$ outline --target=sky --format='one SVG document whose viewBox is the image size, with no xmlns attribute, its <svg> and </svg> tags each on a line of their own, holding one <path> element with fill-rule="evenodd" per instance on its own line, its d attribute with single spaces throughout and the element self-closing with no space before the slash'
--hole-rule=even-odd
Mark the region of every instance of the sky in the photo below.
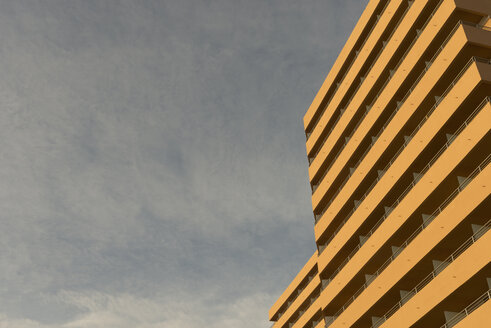
<svg viewBox="0 0 491 328">
<path fill-rule="evenodd" d="M 120 328 L 269 327 L 268 310 L 315 250 L 312 212 L 302 118 L 367 3 L 356 0 L 201 0 L 160 1 L 146 0 L 0 0 L 0 328 Z"/>
</svg>

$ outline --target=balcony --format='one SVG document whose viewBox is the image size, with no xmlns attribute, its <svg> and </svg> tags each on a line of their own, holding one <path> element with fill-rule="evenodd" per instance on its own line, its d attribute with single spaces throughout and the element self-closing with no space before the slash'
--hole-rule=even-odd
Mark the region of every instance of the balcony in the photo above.
<svg viewBox="0 0 491 328">
<path fill-rule="evenodd" d="M 476 299 L 465 308 L 459 312 L 455 314 L 444 324 L 439 328 L 450 328 L 454 327 L 459 328 L 467 327 L 471 328 L 476 327 L 483 327 L 490 324 L 489 315 L 491 308 L 491 302 L 487 302 L 491 299 L 491 289 L 487 289 L 489 290 L 483 294 Z M 462 326 L 458 324 L 462 321 Z"/>
<path fill-rule="evenodd" d="M 320 271 L 324 271 L 323 249 L 324 249 L 323 245 L 328 246 L 340 232 L 345 225 L 352 217 L 356 216 L 357 211 L 361 206 L 362 212 L 367 212 L 367 203 L 369 199 L 375 197 L 381 199 L 382 196 L 389 195 L 396 195 L 394 187 L 389 187 L 392 189 L 391 193 L 387 194 L 387 191 L 381 191 L 380 181 L 386 181 L 387 179 L 386 175 L 388 170 L 392 168 L 395 162 L 402 152 L 406 147 L 406 139 L 401 134 L 400 138 L 403 146 L 398 150 L 394 146 L 391 153 L 393 157 L 388 159 L 388 163 L 383 167 L 379 167 L 380 171 L 378 172 L 374 169 L 376 173 L 376 177 L 375 179 L 368 188 L 364 195 L 359 200 L 357 206 L 351 208 L 351 211 L 345 216 L 344 220 L 338 220 L 336 226 L 336 220 L 331 221 L 330 225 L 322 231 L 324 237 L 330 236 L 327 238 L 318 238 L 318 242 L 320 254 L 319 259 Z M 463 88 L 453 89 L 453 84 L 460 80 L 459 75 L 456 81 L 452 82 L 451 85 L 446 90 L 453 90 L 451 97 L 455 97 L 459 93 L 468 95 L 474 86 L 477 86 L 480 81 L 480 77 L 476 76 L 477 79 L 473 82 L 467 82 L 464 80 L 461 82 L 462 86 L 467 85 Z M 455 102 L 451 103 L 446 102 L 444 104 L 449 105 L 446 110 L 441 109 L 437 110 L 440 124 L 444 124 L 454 112 L 458 109 L 460 104 Z M 428 110 L 416 127 L 409 135 L 410 140 L 431 115 L 436 109 L 439 104 L 446 98 L 445 95 L 451 91 L 446 91 L 442 94 L 444 95 L 433 107 Z M 413 155 L 412 159 L 407 158 L 400 164 L 404 164 L 407 166 L 413 162 L 416 155 L 424 149 L 429 142 L 435 136 L 430 134 L 425 137 L 420 146 L 421 151 L 417 152 L 412 151 Z M 376 217 L 376 210 L 384 212 L 382 204 L 378 201 L 378 205 L 369 205 L 368 212 L 369 217 L 362 220 L 365 222 L 372 220 Z M 392 172 L 390 176 L 395 183 L 401 175 L 397 176 Z M 397 169 L 402 174 L 407 172 L 408 168 L 404 169 Z M 433 123 L 433 129 L 438 132 L 439 126 Z M 459 96 L 460 101 L 464 100 L 467 96 Z M 375 155 L 374 157 L 380 161 L 381 155 Z M 371 193 L 372 188 L 378 189 L 376 193 Z M 319 223 L 315 226 L 317 235 Z M 468 65 L 466 65 L 463 70 L 464 71 L 468 70 Z M 369 181 L 364 183 L 366 185 L 371 182 Z M 335 230 L 332 230 L 332 227 L 337 227 Z M 336 254 L 331 250 L 330 254 Z M 335 218 L 340 218 L 339 214 Z M 483 92 L 487 92 L 485 88 Z M 383 150 L 387 151 L 387 147 Z M 400 184 L 398 188 L 401 188 Z M 405 185 L 401 187 L 405 188 Z M 373 204 L 373 201 L 369 202 Z M 397 196 L 393 198 L 397 198 Z M 343 214 L 343 212 L 339 213 Z"/>
<path fill-rule="evenodd" d="M 386 312 L 383 316 L 378 318 L 372 325 L 371 328 L 377 328 L 384 323 L 401 308 L 413 297 L 432 281 L 441 272 L 450 264 L 453 262 L 487 232 L 491 229 L 491 220 L 489 220 L 484 225 L 477 228 L 475 233 L 463 243 L 449 256 L 444 260 L 436 264 L 436 268 L 432 271 L 413 288 L 412 289 L 401 294 L 402 296 L 400 300 Z"/>
<path fill-rule="evenodd" d="M 454 140 L 452 145 L 440 156 L 433 166 L 428 170 L 396 208 L 392 210 L 388 218 L 382 222 L 343 268 L 333 279 L 338 282 L 325 284 L 321 297 L 326 307 L 335 308 L 337 303 L 341 309 L 351 295 L 355 294 L 364 279 L 364 273 L 368 273 L 372 276 L 378 276 L 378 270 L 384 263 L 384 256 L 391 256 L 391 246 L 400 245 L 410 231 L 408 227 L 414 226 L 415 220 L 423 214 L 432 212 L 432 205 L 440 203 L 446 205 L 450 200 L 441 197 L 446 197 L 451 190 L 448 186 L 457 181 L 456 174 L 468 175 L 469 164 L 475 163 L 482 154 L 483 148 L 486 142 L 480 142 L 489 129 L 487 122 L 491 121 L 489 106 L 477 120 L 472 120 L 473 124 L 467 128 Z M 472 144 L 466 144 L 467 140 L 472 140 Z M 455 172 L 451 176 L 449 172 Z M 436 185 L 441 187 L 435 189 Z"/>
<path fill-rule="evenodd" d="M 318 276 L 317 261 L 317 252 L 314 253 L 290 284 L 271 308 L 269 312 L 269 317 L 271 321 L 276 321 L 273 324 L 274 327 L 282 327 L 289 321 L 291 321 L 291 317 L 294 316 L 299 307 L 304 301 L 310 297 L 317 287 L 320 286 L 320 281 Z"/>
<path fill-rule="evenodd" d="M 431 3 L 416 3 L 413 8 L 412 2 L 402 4 L 392 22 L 387 26 L 387 30 L 380 37 L 372 54 L 366 61 L 350 87 L 342 96 L 342 100 L 338 102 L 335 110 L 329 121 L 322 125 L 322 130 L 313 134 L 312 138 L 307 141 L 307 152 L 310 162 L 315 162 L 310 170 L 318 170 L 319 162 L 324 163 L 327 157 L 332 151 L 332 140 L 339 140 L 339 126 L 345 127 L 352 116 L 358 117 L 373 98 L 389 74 L 388 65 L 392 66 L 405 50 L 412 38 L 411 29 L 415 29 L 418 20 L 430 14 L 426 8 L 431 7 Z M 311 180 L 316 180 L 315 176 L 311 174 Z"/>
<path fill-rule="evenodd" d="M 304 124 L 307 138 L 309 138 L 310 134 L 324 112 L 329 103 L 347 74 L 350 70 L 360 51 L 363 47 L 380 18 L 380 16 L 387 6 L 390 1 L 385 1 L 385 3 L 381 1 L 372 8 L 369 3 L 366 9 L 348 40 L 339 57 L 334 64 L 332 69 L 315 98 L 312 104 L 305 115 L 304 120 Z M 351 46 L 350 50 L 346 49 Z M 348 55 L 344 53 L 348 51 Z M 362 31 L 359 30 L 363 27 Z"/>
<path fill-rule="evenodd" d="M 347 137 L 346 151 L 339 153 L 333 162 L 337 163 L 331 168 L 333 169 L 324 171 L 324 174 L 319 181 L 320 185 L 314 184 L 313 204 L 316 221 L 320 219 L 339 194 L 362 160 L 375 143 L 378 136 L 385 131 L 387 126 L 417 85 L 422 78 L 424 79 L 425 72 L 431 68 L 432 64 L 436 59 L 443 49 L 443 47 L 439 47 L 435 52 L 421 59 L 422 71 L 414 75 L 412 81 L 416 80 L 405 94 L 401 101 L 393 101 L 394 110 L 390 116 L 386 115 L 380 115 L 376 122 L 373 121 L 380 109 L 373 110 L 377 113 L 369 113 L 365 119 L 358 122 L 362 123 L 358 132 L 357 128 L 353 130 L 351 135 Z M 469 45 L 466 35 L 466 29 L 475 23 L 460 22 L 453 30 L 444 42 L 444 46 L 452 39 L 451 47 L 460 51 L 460 57 L 465 58 L 467 52 L 464 47 Z M 385 124 L 380 128 L 374 129 L 380 119 L 385 119 Z M 369 108 L 375 107 L 379 108 L 388 106 L 381 106 L 377 101 Z M 363 149 L 365 151 L 355 164 L 354 162 Z M 449 59 L 448 49 L 445 55 Z M 458 31 L 458 36 L 453 37 Z M 432 86 L 427 86 L 428 91 Z M 399 79 L 397 74 L 399 71 L 394 75 Z M 436 95 L 440 95 L 436 89 Z M 361 149 L 360 145 L 366 146 Z M 383 96 L 387 98 L 384 91 Z M 356 152 L 356 156 L 351 156 Z M 462 28 L 458 28 L 461 24 Z M 429 57 L 433 54 L 433 58 Z M 454 56 L 457 56 L 454 51 Z"/>
<path fill-rule="evenodd" d="M 401 10 L 405 10 L 403 6 L 407 6 L 407 2 L 399 0 L 397 1 L 389 1 L 387 6 L 381 15 L 379 21 L 375 26 L 364 45 L 360 50 L 355 61 L 348 71 L 346 76 L 340 84 L 338 90 L 334 94 L 332 99 L 322 111 L 323 113 L 316 122 L 315 126 L 310 133 L 306 144 L 309 157 L 311 158 L 312 150 L 318 146 L 320 139 L 327 133 L 326 126 L 332 120 L 336 118 L 332 114 L 342 108 L 356 89 L 357 83 L 363 75 L 363 70 L 371 64 L 368 60 L 376 56 L 377 52 L 377 42 L 387 33 L 391 33 L 387 28 L 392 28 L 397 21 L 399 17 Z"/>
<path fill-rule="evenodd" d="M 380 225 L 384 222 L 391 212 L 387 212 L 375 223 L 369 231 L 356 236 L 351 237 L 353 241 L 359 241 L 347 256 L 341 252 L 331 261 L 322 274 L 323 276 L 329 269 L 333 270 L 327 279 L 322 279 L 322 288 L 324 289 L 336 276 L 353 257 L 366 241 L 370 238 Z M 439 150 L 434 155 L 432 159 L 428 162 L 424 168 L 420 170 L 413 181 L 402 192 L 394 203 L 389 208 L 395 208 L 436 161 L 451 144 L 455 139 L 470 123 L 485 106 L 490 106 L 490 98 L 486 97 L 481 103 L 453 133 L 446 135 L 450 136 Z M 344 258 L 341 263 L 339 261 Z"/>
<path fill-rule="evenodd" d="M 378 94 L 365 106 L 365 110 L 361 111 L 357 119 L 354 115 L 350 124 L 354 127 L 348 127 L 346 131 L 352 131 L 339 140 L 318 171 L 322 173 L 319 177 L 316 175 L 312 177 L 312 191 L 315 192 L 333 165 L 340 156 L 348 144 L 353 138 L 356 132 L 364 120 L 393 75 L 387 73 L 388 77 L 385 81 L 380 89 L 376 88 L 374 90 L 379 90 Z M 425 72 L 428 70 L 438 55 L 456 32 L 459 26 L 471 26 L 482 29 L 491 30 L 485 26 L 483 26 L 470 22 L 459 21 L 448 35 L 441 46 L 437 49 L 431 59 L 429 54 L 423 56 L 420 62 L 424 63 L 423 70 L 417 78 L 413 77 L 416 81 L 412 86 L 407 89 L 405 98 L 407 97 Z M 372 136 L 370 141 L 370 135 L 353 139 L 364 141 L 359 143 L 365 146 L 358 149 L 370 148 L 373 144 L 377 136 Z M 415 33 L 415 37 L 398 63 L 392 71 L 395 72 L 406 56 L 412 46 L 421 34 L 421 33 Z M 352 165 L 350 170 L 344 169 L 342 175 L 348 175 L 347 179 L 357 166 L 357 164 Z M 338 185 L 334 180 L 330 185 L 328 189 L 338 186 L 339 190 L 345 183 Z M 329 189 L 323 194 L 330 197 L 331 203 L 336 194 L 329 196 Z M 423 27 L 424 28 L 434 14 L 434 11 L 428 19 Z M 364 156 L 362 155 L 359 159 L 358 164 Z M 382 130 L 372 128 L 371 131 Z M 352 153 L 352 159 L 357 156 Z M 379 119 L 383 119 L 383 114 Z M 355 162 L 350 159 L 350 163 Z M 395 111 L 400 108 L 396 107 Z M 393 111 L 392 115 L 396 114 Z M 385 76 L 383 73 L 381 76 Z M 404 99 L 400 103 L 402 103 Z"/>
<path fill-rule="evenodd" d="M 349 90 L 345 96 L 345 100 L 341 102 L 331 118 L 324 128 L 324 130 L 316 144 L 312 149 L 308 151 L 309 162 L 311 163 L 315 160 L 317 167 L 319 161 L 323 163 L 321 168 L 323 172 L 325 165 L 331 164 L 330 157 L 338 149 L 340 145 L 339 141 L 333 145 L 331 140 L 339 140 L 343 139 L 338 137 L 339 131 L 337 130 L 341 126 L 345 127 L 347 122 L 356 121 L 369 106 L 378 91 L 385 86 L 384 82 L 390 74 L 390 69 L 401 55 L 407 48 L 413 37 L 411 30 L 415 30 L 419 27 L 418 21 L 427 17 L 433 1 L 426 3 L 417 3 L 413 9 L 411 1 L 399 8 L 402 13 L 397 14 L 397 20 L 390 25 L 387 31 L 381 38 L 377 43 L 376 52 L 371 60 L 367 61 L 364 71 L 356 80 L 352 87 L 353 91 Z M 312 182 L 318 181 L 317 175 L 311 175 Z M 348 124 L 347 130 L 351 129 L 353 124 Z M 322 149 L 322 152 L 319 160 L 317 156 Z M 328 151 L 324 150 L 329 147 Z"/>
<path fill-rule="evenodd" d="M 409 270 L 422 260 L 419 259 L 426 254 L 425 249 L 429 250 L 435 247 L 434 244 L 439 242 L 439 238 L 444 238 L 448 233 L 440 231 L 435 235 L 436 228 L 437 230 L 444 220 L 444 229 L 454 229 L 454 224 L 449 224 L 449 217 L 453 222 L 458 216 L 466 218 L 469 212 L 474 208 L 465 198 L 471 198 L 476 194 L 474 190 L 480 186 L 489 176 L 491 169 L 489 169 L 484 173 L 491 158 L 490 154 L 487 159 L 483 162 L 473 171 L 465 182 L 460 186 L 426 219 L 422 225 L 411 234 L 403 244 L 392 250 L 393 254 L 372 274 L 369 275 L 366 282 L 358 289 L 333 316 L 332 320 L 325 324 L 331 324 L 339 316 L 343 315 L 343 322 L 350 321 L 350 326 L 357 327 L 359 325 L 354 325 L 366 311 L 374 306 L 372 302 L 377 302 L 384 296 L 394 283 L 407 276 Z M 446 208 L 455 198 L 456 199 L 451 208 L 453 209 L 446 210 Z M 457 206 L 462 214 L 454 211 Z M 364 293 L 364 290 L 370 288 L 370 293 Z M 391 265 L 391 263 L 397 261 L 398 265 Z M 431 227 L 430 232 L 426 231 L 427 227 Z M 440 222 L 432 225 L 429 224 L 436 221 Z M 350 309 L 349 315 L 344 313 Z M 400 326 L 396 324 L 392 323 L 393 326 Z M 464 204 L 468 204 L 467 209 Z M 401 259 L 401 254 L 405 255 Z M 383 275 L 383 279 L 378 277 Z M 383 285 L 383 289 L 378 288 Z M 472 188 L 466 190 L 466 187 Z M 411 262 L 406 262 L 406 259 Z"/>
</svg>

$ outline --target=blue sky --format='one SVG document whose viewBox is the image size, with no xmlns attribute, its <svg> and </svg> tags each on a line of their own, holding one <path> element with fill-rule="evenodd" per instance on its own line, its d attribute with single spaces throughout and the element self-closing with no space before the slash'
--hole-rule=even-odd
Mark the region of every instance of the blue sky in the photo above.
<svg viewBox="0 0 491 328">
<path fill-rule="evenodd" d="M 0 205 L 0 328 L 50 328 L 121 327 L 125 328 L 268 327 L 267 311 L 315 249 L 302 118 L 365 6 L 365 1 L 347 0 L 202 1 L 10 0 L 0 1 Z"/>
</svg>

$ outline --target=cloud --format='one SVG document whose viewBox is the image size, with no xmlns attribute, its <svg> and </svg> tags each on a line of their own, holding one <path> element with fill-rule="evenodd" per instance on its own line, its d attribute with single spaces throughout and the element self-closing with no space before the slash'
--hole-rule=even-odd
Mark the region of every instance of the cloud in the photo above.
<svg viewBox="0 0 491 328">
<path fill-rule="evenodd" d="M 179 301 L 168 302 L 164 300 L 137 298 L 130 294 L 110 295 L 98 292 L 85 292 L 81 293 L 62 291 L 51 299 L 59 304 L 66 304 L 77 307 L 82 313 L 68 322 L 57 325 L 48 325 L 32 320 L 8 318 L 5 314 L 0 314 L 0 327 L 33 328 L 158 328 L 164 327 L 169 328 L 191 328 L 205 325 L 212 328 L 225 327 L 249 327 L 262 326 L 265 322 L 263 315 L 264 309 L 271 301 L 271 296 L 264 293 L 259 293 L 246 297 L 240 297 L 232 301 L 218 300 L 216 296 L 206 295 L 181 295 Z"/>
<path fill-rule="evenodd" d="M 257 327 L 266 325 L 269 307 L 313 252 L 313 219 L 310 206 L 302 117 L 362 8 L 358 1 L 274 1 L 189 1 L 173 2 L 151 1 L 58 1 L 33 2 L 21 0 L 0 3 L 0 68 L 2 75 L 0 82 L 0 258 L 0 327 L 181 327 Z"/>
</svg>

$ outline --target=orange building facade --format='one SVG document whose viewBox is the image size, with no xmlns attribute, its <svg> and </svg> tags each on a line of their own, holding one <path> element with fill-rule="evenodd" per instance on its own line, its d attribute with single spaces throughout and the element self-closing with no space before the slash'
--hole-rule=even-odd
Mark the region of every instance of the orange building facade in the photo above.
<svg viewBox="0 0 491 328">
<path fill-rule="evenodd" d="M 273 328 L 410 327 L 491 327 L 491 166 L 491 9 L 490 0 L 370 0 L 332 68 L 304 117 L 317 250 L 270 309 L 269 316 Z"/>
</svg>

